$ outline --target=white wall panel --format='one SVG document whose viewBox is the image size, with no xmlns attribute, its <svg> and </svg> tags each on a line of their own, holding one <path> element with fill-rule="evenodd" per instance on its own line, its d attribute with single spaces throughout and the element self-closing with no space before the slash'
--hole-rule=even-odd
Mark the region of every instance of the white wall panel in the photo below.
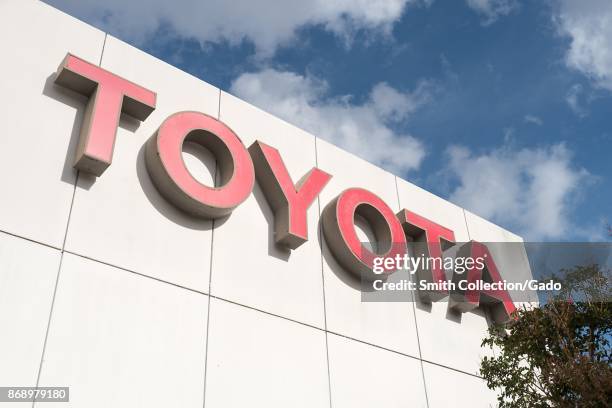
<svg viewBox="0 0 612 408">
<path fill-rule="evenodd" d="M 370 408 L 375 407 L 396 408 L 413 407 L 418 408 L 427 406 L 420 361 L 416 359 L 386 350 L 378 348 L 336 335 L 330 334 L 328 338 L 329 347 L 330 373 L 332 408 Z"/>
<path fill-rule="evenodd" d="M 466 210 L 465 215 L 469 233 L 470 239 L 486 243 L 497 265 L 502 278 L 514 282 L 521 282 L 532 279 L 533 277 L 523 241 L 521 237 L 509 231 Z M 509 291 L 518 307 L 521 303 L 528 303 L 537 304 L 538 300 L 537 294 L 531 291 L 521 292 L 517 292 Z"/>
<path fill-rule="evenodd" d="M 65 253 L 63 261 L 40 381 L 41 386 L 70 386 L 70 403 L 45 403 L 40 406 L 107 408 L 160 407 L 202 407 L 203 397 L 208 296 L 204 295 L 76 256 Z"/>
<path fill-rule="evenodd" d="M 60 259 L 60 251 L 2 233 L 0 233 L 0 385 L 5 386 L 35 386 L 40 362 Z"/>
<path fill-rule="evenodd" d="M 415 305 L 421 350 L 423 359 L 457 369 L 472 374 L 478 373 L 482 357 L 491 355 L 489 349 L 481 348 L 481 342 L 487 336 L 488 320 L 486 313 L 480 309 L 464 313 L 459 313 L 448 309 L 448 302 L 446 298 L 441 301 L 432 303 L 431 306 L 417 302 Z"/>
<path fill-rule="evenodd" d="M 465 210 L 465 214 L 466 222 L 470 238 L 482 242 L 521 242 L 523 241 L 521 237 L 506 230 L 501 227 L 474 214 L 469 211 Z"/>
<path fill-rule="evenodd" d="M 487 317 L 482 310 L 460 314 L 448 309 L 448 296 L 440 301 L 427 304 L 417 300 L 415 307 L 422 359 L 445 365 L 474 374 L 478 373 L 479 363 L 482 356 L 487 355 L 484 350 L 479 345 L 486 334 L 488 323 Z M 401 207 L 414 212 L 454 231 L 456 242 L 463 243 L 469 241 L 469 236 L 464 215 L 463 209 L 410 183 L 398 178 L 398 191 Z"/>
<path fill-rule="evenodd" d="M 488 389 L 484 380 L 480 378 L 428 363 L 423 364 L 425 380 L 428 392 L 429 408 L 467 407 L 472 408 L 488 408 L 497 406 L 496 395 L 494 391 Z"/>
<path fill-rule="evenodd" d="M 158 93 L 157 109 L 142 123 L 124 115 L 118 131 L 112 165 L 98 178 L 80 173 L 66 246 L 68 250 L 121 267 L 204 292 L 208 292 L 212 223 L 207 220 L 198 219 L 182 212 L 160 196 L 150 179 L 144 163 L 144 145 L 169 115 L 184 110 L 195 110 L 217 117 L 219 90 L 155 58 L 108 35 L 101 67 Z M 184 155 L 194 176 L 203 182 L 212 185 L 215 161 L 207 150 L 191 148 Z M 202 157 L 209 167 L 197 163 Z"/>
<path fill-rule="evenodd" d="M 418 214 L 447 228 L 453 230 L 456 242 L 467 242 L 469 237 L 463 212 L 463 209 L 409 182 L 398 177 L 397 184 L 400 205 L 402 209 L 407 209 Z"/>
<path fill-rule="evenodd" d="M 274 241 L 274 214 L 257 182 L 251 196 L 233 212 L 229 218 L 215 222 L 211 294 L 322 328 L 324 327 L 323 297 L 321 265 L 321 252 L 317 238 L 318 218 L 318 204 L 316 199 L 308 211 L 308 226 L 309 240 L 293 251 L 277 246 Z M 247 147 L 259 140 L 279 150 L 284 163 L 293 181 L 297 182 L 316 165 L 314 137 L 305 132 L 226 93 L 222 93 L 220 113 L 221 120 L 235 131 Z"/>
<path fill-rule="evenodd" d="M 296 408 L 329 407 L 329 401 L 325 335 L 323 331 L 227 302 L 213 298 L 210 305 L 210 318 L 205 407 L 211 408 L 234 408 L 253 407 L 284 408 L 289 407 Z"/>
<path fill-rule="evenodd" d="M 68 52 L 74 53 L 82 58 L 97 64 L 100 59 L 104 38 L 104 33 L 52 8 L 46 4 L 30 0 L 5 0 L 0 3 L 0 53 L 2 57 L 2 74 L 0 78 L 0 89 L 3 125 L 0 141 L 0 185 L 2 189 L 2 198 L 0 202 L 0 229 L 60 248 L 63 241 L 74 188 L 75 174 L 72 168 L 72 161 L 84 109 L 85 98 L 53 84 L 54 73 Z"/>
<path fill-rule="evenodd" d="M 362 302 L 359 282 L 338 265 L 326 245 L 323 245 L 323 256 L 327 327 L 330 331 L 410 355 L 418 357 L 418 346 L 412 305 L 407 302 Z M 368 189 L 383 199 L 395 212 L 399 211 L 395 179 L 393 175 L 327 142 L 317 139 L 318 166 L 334 176 L 320 195 L 321 209 L 347 188 L 358 187 Z"/>
</svg>

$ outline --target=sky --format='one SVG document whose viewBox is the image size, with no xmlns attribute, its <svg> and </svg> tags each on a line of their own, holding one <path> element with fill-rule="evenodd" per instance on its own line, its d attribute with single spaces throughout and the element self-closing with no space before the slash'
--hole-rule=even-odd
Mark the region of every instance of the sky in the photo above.
<svg viewBox="0 0 612 408">
<path fill-rule="evenodd" d="M 601 241 L 610 239 L 606 226 L 612 219 L 612 0 L 236 0 L 230 1 L 208 0 L 45 0 L 52 5 L 123 40 L 199 78 L 237 96 L 524 237 L 527 241 Z"/>
</svg>

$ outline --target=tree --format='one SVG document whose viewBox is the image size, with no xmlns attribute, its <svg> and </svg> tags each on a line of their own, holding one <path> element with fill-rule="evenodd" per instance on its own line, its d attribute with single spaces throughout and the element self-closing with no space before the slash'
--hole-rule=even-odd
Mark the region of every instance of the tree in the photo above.
<svg viewBox="0 0 612 408">
<path fill-rule="evenodd" d="M 612 322 L 610 270 L 594 265 L 586 265 L 563 271 L 564 278 L 557 277 L 563 288 L 558 294 L 539 307 L 524 307 L 517 310 L 510 323 L 502 326 L 492 326 L 481 344 L 495 350 L 495 357 L 485 357 L 481 362 L 480 372 L 489 388 L 498 390 L 498 403 L 501 408 L 530 407 L 608 407 L 612 398 L 612 375 L 611 358 Z"/>
</svg>

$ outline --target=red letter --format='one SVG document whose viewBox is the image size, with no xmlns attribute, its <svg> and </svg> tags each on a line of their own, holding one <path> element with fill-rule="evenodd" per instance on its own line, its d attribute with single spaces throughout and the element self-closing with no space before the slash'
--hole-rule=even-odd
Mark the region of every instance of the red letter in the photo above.
<svg viewBox="0 0 612 408">
<path fill-rule="evenodd" d="M 315 168 L 308 172 L 295 186 L 277 150 L 257 140 L 248 148 L 255 166 L 257 180 L 275 214 L 275 239 L 276 243 L 295 249 L 308 240 L 307 219 L 307 210 L 331 177 L 328 173 Z"/>
<path fill-rule="evenodd" d="M 455 239 L 453 231 L 438 224 L 424 217 L 404 209 L 397 215 L 404 228 L 407 235 L 412 238 L 415 242 L 424 244 L 423 255 L 435 261 L 433 263 L 432 268 L 420 267 L 417 271 L 417 282 L 424 280 L 428 282 L 442 282 L 446 281 L 446 275 L 443 267 L 442 246 L 444 242 L 454 244 Z M 419 294 L 422 300 L 427 302 L 436 301 L 448 295 L 447 291 L 424 291 L 420 290 Z M 421 246 L 416 244 L 415 249 L 421 250 Z M 412 254 L 418 256 L 421 254 Z"/>
<path fill-rule="evenodd" d="M 476 262 L 474 266 L 462 274 L 456 273 L 453 274 L 453 280 L 456 289 L 451 292 L 451 308 L 463 312 L 471 310 L 479 306 L 481 302 L 491 305 L 492 310 L 493 321 L 501 323 L 508 321 L 511 317 L 516 308 L 508 292 L 502 289 L 494 290 L 485 290 L 471 289 L 463 290 L 459 289 L 459 281 L 463 281 L 468 284 L 472 284 L 482 280 L 483 281 L 493 283 L 502 283 L 501 275 L 488 249 L 484 244 L 474 241 L 470 241 L 462 246 L 457 253 L 457 257 L 470 258 L 475 261 L 479 258 L 484 262 L 484 268 L 479 268 Z"/>
<path fill-rule="evenodd" d="M 375 257 L 393 257 L 397 255 L 404 256 L 406 249 L 406 239 L 401 225 L 393 212 L 385 202 L 374 194 L 366 190 L 357 188 L 351 188 L 343 192 L 326 207 L 322 216 L 323 230 L 327 244 L 338 262 L 349 271 L 369 281 L 373 281 L 384 277 L 373 272 L 373 263 Z M 377 243 L 384 246 L 383 250 L 379 249 L 377 254 L 364 247 L 358 237 L 354 223 L 356 214 L 365 218 L 375 234 Z"/>
<path fill-rule="evenodd" d="M 99 67 L 72 55 L 68 54 L 60 66 L 56 75 L 55 83 L 87 96 L 89 100 L 82 125 L 74 166 L 76 168 L 100 176 L 111 163 L 119 120 L 122 111 L 140 120 L 145 120 L 156 107 L 156 94 L 148 90 Z"/>
<path fill-rule="evenodd" d="M 230 128 L 218 120 L 199 112 L 180 112 L 172 115 L 164 121 L 154 136 L 147 142 L 145 155 L 148 172 L 161 194 L 178 207 L 194 215 L 212 219 L 227 215 L 248 197 L 252 190 L 254 182 L 254 172 L 252 162 L 246 148 Z M 191 175 L 183 162 L 182 149 L 185 140 L 199 144 L 212 152 L 216 158 L 221 177 L 221 187 L 209 187 L 202 184 Z"/>
</svg>

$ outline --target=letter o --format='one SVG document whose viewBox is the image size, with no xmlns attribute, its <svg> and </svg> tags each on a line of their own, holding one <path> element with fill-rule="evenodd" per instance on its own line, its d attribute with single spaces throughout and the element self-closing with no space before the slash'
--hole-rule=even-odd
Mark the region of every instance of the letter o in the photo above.
<svg viewBox="0 0 612 408">
<path fill-rule="evenodd" d="M 222 122 L 203 113 L 190 111 L 176 113 L 167 118 L 146 145 L 145 154 L 146 167 L 159 192 L 168 200 L 184 211 L 200 217 L 212 219 L 227 215 L 248 197 L 254 186 L 254 168 L 248 151 L 235 133 Z M 211 151 L 216 159 L 221 178 L 221 186 L 217 187 L 206 186 L 193 177 L 185 165 L 182 154 L 182 147 L 186 140 L 200 145 Z"/>
<path fill-rule="evenodd" d="M 374 261 L 375 257 L 395 257 L 398 253 L 401 257 L 406 251 L 406 238 L 402 227 L 391 208 L 380 198 L 371 192 L 358 188 L 352 188 L 344 191 L 335 199 L 327 205 L 322 214 L 322 221 L 323 231 L 327 244 L 338 263 L 350 272 L 370 282 L 381 278 L 381 275 L 373 272 Z M 355 228 L 355 215 L 359 215 L 365 219 L 373 230 L 377 242 L 384 244 L 384 249 L 375 253 L 362 245 Z"/>
</svg>

